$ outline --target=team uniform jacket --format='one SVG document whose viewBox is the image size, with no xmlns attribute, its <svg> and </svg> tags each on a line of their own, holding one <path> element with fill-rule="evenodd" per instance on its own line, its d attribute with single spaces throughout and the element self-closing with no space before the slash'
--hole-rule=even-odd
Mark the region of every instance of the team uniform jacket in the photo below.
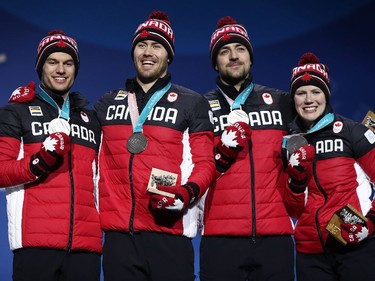
<svg viewBox="0 0 375 281">
<path fill-rule="evenodd" d="M 100 143 L 100 126 L 92 111 L 83 108 L 89 103 L 77 93 L 70 93 L 70 102 L 71 148 L 61 165 L 46 176 L 42 176 L 37 179 L 31 172 L 29 168 L 30 157 L 39 151 L 43 142 L 48 136 L 48 125 L 51 120 L 58 117 L 58 111 L 37 95 L 34 100 L 26 103 L 13 103 L 6 105 L 0 109 L 0 187 L 5 187 L 7 200 L 9 243 L 12 250 L 29 247 L 51 248 L 72 251 L 86 251 L 101 253 L 102 245 L 102 233 L 100 227 L 99 215 L 95 198 L 96 186 L 95 182 L 97 157 Z"/>
<path fill-rule="evenodd" d="M 177 184 L 192 182 L 200 187 L 200 198 L 206 190 L 214 177 L 215 169 L 213 154 L 213 139 L 212 124 L 209 118 L 209 106 L 206 100 L 202 96 L 183 87 L 173 84 L 171 88 L 165 93 L 150 112 L 143 125 L 143 133 L 148 141 L 146 149 L 138 154 L 132 154 L 127 149 L 127 141 L 132 135 L 133 131 L 128 104 L 128 91 L 122 90 L 116 90 L 106 94 L 99 100 L 95 107 L 102 129 L 102 146 L 100 152 L 100 209 L 102 227 L 104 231 L 113 231 L 130 232 L 147 231 L 160 232 L 191 237 L 196 236 L 198 211 L 196 204 L 183 213 L 175 213 L 170 211 L 154 212 L 149 208 L 150 194 L 147 190 L 152 168 L 159 169 L 178 174 Z M 138 109 L 140 114 L 150 98 L 155 91 L 163 88 L 170 80 L 170 74 L 166 77 L 158 80 L 148 93 L 144 93 L 142 89 L 135 80 L 127 80 L 127 89 L 136 94 Z"/>
<path fill-rule="evenodd" d="M 333 214 L 347 204 L 350 204 L 365 215 L 372 206 L 373 186 L 370 181 L 375 182 L 375 134 L 365 126 L 342 116 L 335 114 L 332 122 L 314 133 L 304 135 L 310 145 L 314 145 L 316 150 L 316 156 L 313 163 L 313 175 L 307 187 L 307 203 L 304 193 L 297 194 L 289 190 L 285 195 L 291 214 L 298 219 L 295 231 L 296 248 L 299 253 L 321 253 L 328 249 L 334 249 L 330 245 L 335 239 L 329 235 L 326 227 Z M 291 125 L 291 133 L 300 133 L 302 128 L 296 118 Z M 327 114 L 332 109 L 328 108 Z"/>
<path fill-rule="evenodd" d="M 252 237 L 268 235 L 288 235 L 293 233 L 292 222 L 289 217 L 283 202 L 283 194 L 287 182 L 283 167 L 281 152 L 282 137 L 287 133 L 287 124 L 291 121 L 290 98 L 287 93 L 260 85 L 254 83 L 254 88 L 242 107 L 249 117 L 252 134 L 247 146 L 239 154 L 236 160 L 228 170 L 222 174 L 210 188 L 206 197 L 204 207 L 204 222 L 203 235 L 210 236 L 239 236 Z M 222 132 L 228 124 L 227 117 L 230 112 L 230 106 L 222 92 L 234 100 L 238 93 L 234 87 L 225 86 L 217 79 L 218 88 L 205 95 L 211 106 L 214 116 L 214 124 L 215 144 L 219 142 Z M 248 86 L 251 81 L 247 80 L 242 88 Z"/>
</svg>

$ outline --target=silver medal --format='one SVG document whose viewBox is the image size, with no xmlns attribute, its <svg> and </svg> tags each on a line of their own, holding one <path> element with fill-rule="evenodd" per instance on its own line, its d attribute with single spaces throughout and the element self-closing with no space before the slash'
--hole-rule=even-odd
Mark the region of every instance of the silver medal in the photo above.
<svg viewBox="0 0 375 281">
<path fill-rule="evenodd" d="M 247 124 L 249 124 L 249 118 L 246 112 L 242 110 L 238 109 L 234 110 L 233 110 L 229 113 L 227 118 L 229 125 L 232 125 L 237 122 L 244 122 Z"/>
<path fill-rule="evenodd" d="M 48 127 L 49 134 L 51 134 L 57 132 L 62 132 L 68 135 L 70 135 L 70 125 L 68 121 L 62 118 L 54 118 L 49 124 L 49 129 Z"/>
<path fill-rule="evenodd" d="M 292 154 L 298 149 L 302 146 L 308 144 L 307 140 L 302 136 L 300 135 L 293 135 L 287 139 L 287 141 L 286 148 L 289 153 Z"/>
</svg>

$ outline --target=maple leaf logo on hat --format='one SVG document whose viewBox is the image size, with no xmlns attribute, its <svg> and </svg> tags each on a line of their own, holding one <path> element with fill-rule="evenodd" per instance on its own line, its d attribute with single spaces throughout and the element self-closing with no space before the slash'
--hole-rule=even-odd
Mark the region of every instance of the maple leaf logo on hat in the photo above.
<svg viewBox="0 0 375 281">
<path fill-rule="evenodd" d="M 232 36 L 229 34 L 224 34 L 222 38 L 223 41 L 228 41 Z"/>
<path fill-rule="evenodd" d="M 140 38 L 146 38 L 150 36 L 150 32 L 146 31 L 148 30 L 143 30 L 140 35 Z"/>
<path fill-rule="evenodd" d="M 311 79 L 311 75 L 308 73 L 304 73 L 304 74 L 301 79 L 303 80 L 301 81 L 309 81 Z"/>
<path fill-rule="evenodd" d="M 62 40 L 60 40 L 57 44 L 58 47 L 64 48 L 68 45 Z"/>
</svg>

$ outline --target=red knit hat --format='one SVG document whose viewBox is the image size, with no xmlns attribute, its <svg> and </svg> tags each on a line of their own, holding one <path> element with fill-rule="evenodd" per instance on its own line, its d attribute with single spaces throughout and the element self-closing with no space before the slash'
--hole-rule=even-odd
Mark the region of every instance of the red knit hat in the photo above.
<svg viewBox="0 0 375 281">
<path fill-rule="evenodd" d="M 302 86 L 309 85 L 313 85 L 319 87 L 324 93 L 328 102 L 331 95 L 330 91 L 329 70 L 327 66 L 323 64 L 321 64 L 319 59 L 314 53 L 309 52 L 302 55 L 298 63 L 298 66 L 292 69 L 292 75 L 290 87 L 290 94 L 294 95 L 297 89 Z"/>
<path fill-rule="evenodd" d="M 40 79 L 42 74 L 42 69 L 45 62 L 49 55 L 55 52 L 63 52 L 71 55 L 75 65 L 75 76 L 77 76 L 80 64 L 80 61 L 78 49 L 78 45 L 74 39 L 66 35 L 63 31 L 59 30 L 51 30 L 40 42 L 37 49 L 37 58 L 35 67 Z"/>
<path fill-rule="evenodd" d="M 169 59 L 169 63 L 171 63 L 173 59 L 174 55 L 174 42 L 175 40 L 173 30 L 172 30 L 170 21 L 166 13 L 159 11 L 153 11 L 149 16 L 147 21 L 144 22 L 139 25 L 134 34 L 132 43 L 131 55 L 133 59 L 133 52 L 135 47 L 138 42 L 148 40 L 153 40 L 163 45 L 163 46 L 167 51 Z"/>
<path fill-rule="evenodd" d="M 244 45 L 248 50 L 250 54 L 251 61 L 254 63 L 253 50 L 247 31 L 243 25 L 237 24 L 236 20 L 229 16 L 227 16 L 220 19 L 217 24 L 217 29 L 213 33 L 211 37 L 210 46 L 210 53 L 212 65 L 215 69 L 217 57 L 218 52 L 222 46 L 231 43 L 240 43 Z"/>
</svg>

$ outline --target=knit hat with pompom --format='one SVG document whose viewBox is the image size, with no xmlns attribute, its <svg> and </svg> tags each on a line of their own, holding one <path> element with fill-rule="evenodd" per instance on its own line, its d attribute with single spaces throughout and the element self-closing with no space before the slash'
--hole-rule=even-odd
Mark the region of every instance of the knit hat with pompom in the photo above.
<svg viewBox="0 0 375 281">
<path fill-rule="evenodd" d="M 320 59 L 314 54 L 309 51 L 301 56 L 297 67 L 292 68 L 292 74 L 290 88 L 290 93 L 294 96 L 295 92 L 299 87 L 309 85 L 313 85 L 319 87 L 324 93 L 328 102 L 331 95 L 330 92 L 329 69 L 325 64 L 320 63 Z"/>
<path fill-rule="evenodd" d="M 80 59 L 78 49 L 78 45 L 74 39 L 66 35 L 64 31 L 60 30 L 52 30 L 41 40 L 38 46 L 37 51 L 37 57 L 35 67 L 39 77 L 41 80 L 42 70 L 43 66 L 45 62 L 49 55 L 55 52 L 63 52 L 69 54 L 72 58 L 74 62 L 75 66 L 75 76 L 77 76 L 80 64 Z"/>
<path fill-rule="evenodd" d="M 131 55 L 133 59 L 133 52 L 136 45 L 139 42 L 147 40 L 153 40 L 161 44 L 166 50 L 168 54 L 169 62 L 170 63 L 172 62 L 174 55 L 174 42 L 175 40 L 174 35 L 168 15 L 164 12 L 160 11 L 153 11 L 149 16 L 147 20 L 139 25 L 134 34 L 132 43 Z"/>
<path fill-rule="evenodd" d="M 252 63 L 254 62 L 253 50 L 247 31 L 243 25 L 237 24 L 236 20 L 229 16 L 227 16 L 220 19 L 217 24 L 217 29 L 213 33 L 211 37 L 210 46 L 210 50 L 211 62 L 214 69 L 216 65 L 217 57 L 220 48 L 227 44 L 232 43 L 240 43 L 244 45 L 248 50 L 250 54 L 250 58 Z"/>
</svg>

